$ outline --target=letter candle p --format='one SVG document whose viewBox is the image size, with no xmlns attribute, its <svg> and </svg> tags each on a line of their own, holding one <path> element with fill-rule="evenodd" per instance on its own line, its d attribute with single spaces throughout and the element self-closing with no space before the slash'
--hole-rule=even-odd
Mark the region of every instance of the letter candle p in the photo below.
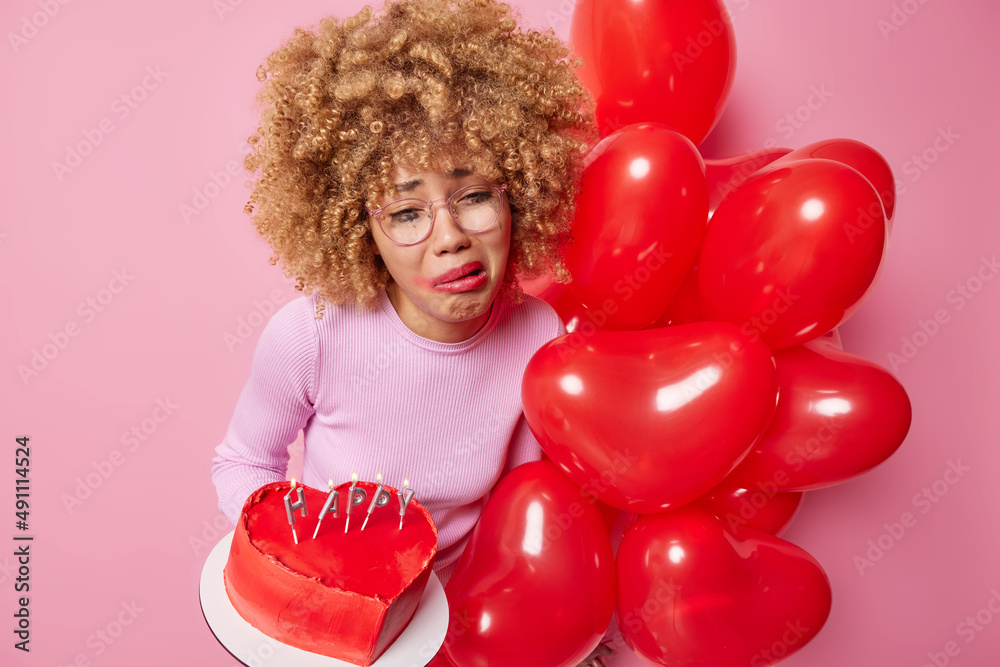
<svg viewBox="0 0 1000 667">
<path fill-rule="evenodd" d="M 378 472 L 376 477 L 377 487 L 375 494 L 367 510 L 367 514 L 361 530 L 364 530 L 373 511 L 377 507 L 383 507 L 389 503 L 391 496 L 390 492 L 386 491 L 382 483 L 382 477 L 381 472 Z"/>
</svg>

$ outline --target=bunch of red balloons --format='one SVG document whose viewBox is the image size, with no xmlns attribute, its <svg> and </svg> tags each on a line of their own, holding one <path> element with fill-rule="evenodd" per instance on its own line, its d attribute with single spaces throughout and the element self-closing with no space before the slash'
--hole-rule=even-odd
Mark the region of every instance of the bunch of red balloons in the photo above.
<svg viewBox="0 0 1000 667">
<path fill-rule="evenodd" d="M 725 160 L 704 160 L 696 148 L 719 119 L 732 85 L 736 49 L 731 24 L 721 0 L 579 0 L 570 37 L 585 62 L 580 76 L 595 96 L 602 140 L 587 159 L 568 260 L 573 282 L 528 289 L 552 303 L 569 330 L 533 355 L 522 381 L 524 417 L 550 460 L 518 467 L 498 485 L 447 588 L 452 617 L 442 657 L 458 667 L 496 665 L 575 667 L 603 638 L 614 609 L 625 644 L 652 664 L 720 667 L 773 664 L 804 647 L 823 627 L 831 607 L 830 582 L 818 562 L 802 549 L 778 537 L 797 512 L 803 492 L 847 481 L 883 462 L 900 446 L 910 428 L 911 406 L 904 388 L 885 368 L 843 350 L 837 328 L 864 302 L 879 278 L 895 211 L 893 172 L 879 152 L 856 140 L 832 139 L 796 149 L 770 149 Z M 607 530 L 619 510 L 630 512 L 617 554 L 613 557 Z"/>
</svg>

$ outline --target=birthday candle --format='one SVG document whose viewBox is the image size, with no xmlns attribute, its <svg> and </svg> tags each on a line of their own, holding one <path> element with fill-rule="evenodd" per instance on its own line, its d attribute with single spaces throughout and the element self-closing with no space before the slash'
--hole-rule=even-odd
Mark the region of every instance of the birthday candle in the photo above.
<svg viewBox="0 0 1000 667">
<path fill-rule="evenodd" d="M 388 504 L 391 494 L 383 488 L 381 472 L 378 472 L 376 480 L 378 485 L 374 496 L 368 508 L 366 517 L 361 530 L 364 530 L 373 511 L 377 507 L 382 507 Z"/>
<path fill-rule="evenodd" d="M 399 528 L 401 531 L 404 516 L 408 505 L 414 495 L 414 490 L 409 489 L 408 478 L 404 478 L 403 489 L 397 493 L 400 507 L 399 515 L 400 515 Z"/>
<path fill-rule="evenodd" d="M 362 488 L 355 488 L 357 481 L 357 474 L 355 470 L 352 474 L 348 501 L 346 509 L 347 514 L 347 518 L 345 522 L 345 533 L 348 532 L 351 514 L 354 506 L 362 504 L 367 498 L 367 492 Z"/>
<path fill-rule="evenodd" d="M 314 531 L 313 539 L 315 539 L 323 519 L 327 513 L 332 513 L 335 519 L 339 513 L 339 493 L 333 487 L 333 480 L 329 479 L 328 483 L 329 493 L 324 505 L 320 512 L 316 527 Z"/>
<path fill-rule="evenodd" d="M 307 507 L 305 501 L 303 488 L 296 489 L 296 480 L 292 477 L 290 490 L 284 497 L 284 502 L 288 521 L 291 527 L 295 544 L 298 545 L 297 533 L 295 527 L 295 520 L 294 511 L 299 508 L 303 517 L 307 516 Z M 297 496 L 296 502 L 292 503 L 290 499 L 294 491 Z"/>
</svg>

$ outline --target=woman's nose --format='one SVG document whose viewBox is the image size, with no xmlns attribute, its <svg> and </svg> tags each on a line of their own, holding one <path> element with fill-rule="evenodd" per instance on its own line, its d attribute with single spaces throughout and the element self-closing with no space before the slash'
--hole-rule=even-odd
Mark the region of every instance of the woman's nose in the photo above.
<svg viewBox="0 0 1000 667">
<path fill-rule="evenodd" d="M 453 251 L 469 245 L 469 235 L 458 223 L 445 199 L 441 199 L 431 203 L 433 218 L 432 241 L 436 252 L 443 250 Z"/>
</svg>

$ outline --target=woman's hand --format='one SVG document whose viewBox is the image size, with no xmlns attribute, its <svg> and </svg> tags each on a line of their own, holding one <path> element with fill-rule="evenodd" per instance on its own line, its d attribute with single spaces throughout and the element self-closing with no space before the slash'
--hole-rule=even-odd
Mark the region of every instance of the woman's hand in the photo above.
<svg viewBox="0 0 1000 667">
<path fill-rule="evenodd" d="M 598 645 L 594 651 L 581 663 L 576 667 L 607 667 L 603 657 L 611 657 L 616 655 L 616 651 L 606 644 L 603 643 Z"/>
</svg>

